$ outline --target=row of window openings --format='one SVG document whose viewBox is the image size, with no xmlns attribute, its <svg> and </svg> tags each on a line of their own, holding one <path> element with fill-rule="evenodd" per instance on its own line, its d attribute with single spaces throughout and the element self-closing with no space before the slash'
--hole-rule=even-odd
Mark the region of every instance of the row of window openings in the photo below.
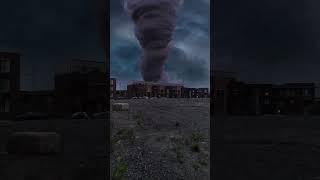
<svg viewBox="0 0 320 180">
<path fill-rule="evenodd" d="M 10 61 L 8 60 L 4 60 L 0 59 L 0 73 L 6 73 L 10 72 Z"/>
<path fill-rule="evenodd" d="M 1 101 L 0 99 L 0 112 L 10 112 L 10 103 L 8 99 L 6 99 L 4 100 Z"/>
</svg>

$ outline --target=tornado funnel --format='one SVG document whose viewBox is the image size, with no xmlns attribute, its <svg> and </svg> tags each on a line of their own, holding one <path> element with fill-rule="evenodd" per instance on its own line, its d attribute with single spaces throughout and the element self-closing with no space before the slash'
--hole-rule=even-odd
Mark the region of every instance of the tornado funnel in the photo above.
<svg viewBox="0 0 320 180">
<path fill-rule="evenodd" d="M 176 23 L 177 9 L 183 2 L 183 0 L 124 0 L 123 5 L 125 10 L 131 17 L 135 25 L 135 35 L 139 42 L 143 50 L 141 57 L 141 72 L 142 76 L 145 81 L 150 81 L 154 82 L 161 81 L 166 81 L 166 74 L 164 71 L 164 67 L 166 60 L 168 56 L 168 45 L 171 40 L 173 32 L 175 28 Z"/>
</svg>

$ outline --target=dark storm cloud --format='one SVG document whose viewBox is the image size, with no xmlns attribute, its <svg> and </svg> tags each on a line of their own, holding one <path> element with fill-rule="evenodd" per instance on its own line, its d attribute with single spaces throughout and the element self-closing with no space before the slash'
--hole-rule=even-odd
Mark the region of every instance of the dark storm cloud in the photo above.
<svg viewBox="0 0 320 180">
<path fill-rule="evenodd" d="M 173 35 L 173 39 L 170 45 L 170 49 L 167 63 L 165 68 L 169 75 L 171 81 L 178 82 L 184 81 L 187 86 L 201 86 L 208 87 L 209 85 L 209 61 L 210 52 L 209 41 L 210 37 L 209 30 L 209 20 L 210 6 L 209 1 L 205 0 L 201 1 L 185 1 L 184 4 L 178 13 L 178 17 L 176 29 Z M 126 50 L 122 49 L 127 45 L 127 49 L 137 49 L 141 50 L 140 46 L 134 35 L 134 31 L 133 24 L 128 15 L 125 14 L 123 10 L 118 11 L 122 4 L 116 0 L 112 0 L 111 5 L 114 9 L 111 15 L 111 36 L 110 34 L 111 42 L 111 75 L 122 81 L 133 80 L 142 80 L 138 67 L 139 67 L 140 51 L 138 54 L 126 55 L 127 51 L 131 54 L 131 50 Z M 174 52 L 178 52 L 183 55 L 184 60 L 178 59 L 174 53 Z"/>
<path fill-rule="evenodd" d="M 47 79 L 50 79 L 50 86 L 52 87 L 53 79 L 50 67 L 55 64 L 59 63 L 72 58 L 84 58 L 95 59 L 103 61 L 103 51 L 101 47 L 99 27 L 98 9 L 99 9 L 98 2 L 89 0 L 71 0 L 65 1 L 61 0 L 51 1 L 31 0 L 27 1 L 11 0 L 1 4 L 0 11 L 1 32 L 0 35 L 0 50 L 6 50 L 22 52 L 24 64 L 29 64 L 33 61 L 36 65 L 37 71 L 34 71 L 34 77 L 39 77 L 36 81 L 36 87 L 47 89 L 49 88 Z"/>
<path fill-rule="evenodd" d="M 319 53 L 318 49 L 320 40 L 318 33 L 320 29 L 318 25 L 320 14 L 314 7 L 319 7 L 320 3 L 316 1 L 306 0 L 293 1 L 285 0 L 274 0 L 264 1 L 246 0 L 242 1 L 231 0 L 215 1 L 215 17 L 214 34 L 216 59 L 214 68 L 220 69 L 237 71 L 242 79 L 250 81 L 259 81 L 278 82 L 313 81 L 318 78 L 314 75 L 316 69 L 308 64 L 318 64 Z"/>
</svg>

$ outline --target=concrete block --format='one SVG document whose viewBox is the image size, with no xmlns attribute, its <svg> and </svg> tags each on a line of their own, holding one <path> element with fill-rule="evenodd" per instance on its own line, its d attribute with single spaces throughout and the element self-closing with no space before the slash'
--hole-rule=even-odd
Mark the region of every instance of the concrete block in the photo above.
<svg viewBox="0 0 320 180">
<path fill-rule="evenodd" d="M 115 111 L 129 111 L 129 104 L 127 103 L 115 103 L 113 104 L 112 105 L 112 110 Z"/>
<path fill-rule="evenodd" d="M 8 140 L 7 145 L 7 152 L 10 154 L 34 154 L 43 155 L 56 154 L 62 151 L 62 140 L 61 136 L 57 133 L 53 132 L 16 132 L 12 134 L 11 134 Z"/>
</svg>

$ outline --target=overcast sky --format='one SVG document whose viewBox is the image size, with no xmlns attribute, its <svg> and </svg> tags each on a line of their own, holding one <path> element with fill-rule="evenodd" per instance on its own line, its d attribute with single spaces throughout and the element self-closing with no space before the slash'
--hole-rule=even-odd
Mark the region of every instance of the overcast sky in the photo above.
<svg viewBox="0 0 320 180">
<path fill-rule="evenodd" d="M 273 83 L 294 82 L 320 82 L 319 70 L 320 64 L 320 33 L 320 13 L 319 9 L 320 5 L 320 1 L 310 0 L 266 0 L 262 1 L 252 0 L 223 0 L 215 2 L 215 16 L 214 33 L 216 58 L 214 60 L 214 68 L 238 72 L 240 79 L 252 82 L 269 82 Z"/>
<path fill-rule="evenodd" d="M 22 53 L 22 75 L 21 83 L 22 89 L 31 90 L 31 74 L 34 78 L 34 89 L 51 89 L 53 86 L 53 73 L 55 65 L 73 58 L 78 58 L 91 59 L 104 62 L 103 50 L 101 46 L 98 18 L 97 14 L 98 4 L 96 0 L 26 0 L 9 0 L 1 3 L 0 10 L 0 20 L 1 24 L 0 35 L 0 51 L 10 51 Z"/>
<path fill-rule="evenodd" d="M 187 86 L 194 87 L 209 87 L 210 51 L 210 0 L 204 0 L 197 1 L 191 0 L 185 0 L 183 6 L 178 12 L 178 17 L 177 26 L 170 47 L 170 53 L 167 61 L 166 68 L 171 82 L 176 82 L 183 83 Z M 110 40 L 111 64 L 111 75 L 119 80 L 118 88 L 124 89 L 128 80 L 140 80 L 142 79 L 139 68 L 139 62 L 141 50 L 139 44 L 134 35 L 133 24 L 128 15 L 123 10 L 119 0 L 111 0 Z"/>
</svg>

